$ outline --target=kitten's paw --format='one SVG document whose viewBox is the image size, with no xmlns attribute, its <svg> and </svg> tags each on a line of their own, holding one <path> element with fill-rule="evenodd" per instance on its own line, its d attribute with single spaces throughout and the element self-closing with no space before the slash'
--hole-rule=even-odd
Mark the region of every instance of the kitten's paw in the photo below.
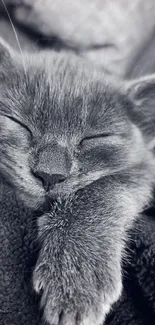
<svg viewBox="0 0 155 325">
<path fill-rule="evenodd" d="M 50 301 L 45 307 L 44 314 L 45 320 L 51 325 L 99 325 L 103 325 L 103 324 L 108 313 L 110 309 L 110 305 L 106 305 L 103 303 L 99 303 L 87 309 L 87 306 L 82 306 L 81 311 L 78 307 L 71 311 L 67 310 L 67 308 L 58 309 L 53 311 L 50 308 Z"/>
<path fill-rule="evenodd" d="M 38 263 L 34 272 L 33 279 L 34 288 L 37 293 L 42 293 L 41 306 L 44 310 L 44 319 L 51 325 L 103 325 L 106 316 L 114 302 L 116 302 L 121 294 L 122 288 L 121 273 L 109 281 L 105 278 L 105 282 L 108 281 L 103 292 L 103 290 L 98 290 L 95 286 L 95 284 L 89 286 L 89 280 L 86 285 L 78 278 L 73 280 L 77 282 L 77 283 L 72 284 L 72 276 L 74 279 L 74 274 L 68 278 L 66 273 L 63 279 L 57 277 L 57 275 L 52 274 L 52 265 L 42 263 Z"/>
</svg>

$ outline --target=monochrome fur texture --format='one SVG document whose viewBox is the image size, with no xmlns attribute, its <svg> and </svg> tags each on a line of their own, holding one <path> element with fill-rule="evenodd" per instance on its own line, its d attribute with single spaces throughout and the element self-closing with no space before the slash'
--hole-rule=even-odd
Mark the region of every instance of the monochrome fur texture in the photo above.
<svg viewBox="0 0 155 325">
<path fill-rule="evenodd" d="M 40 247 L 40 252 L 33 276 L 33 284 L 36 292 L 42 293 L 41 305 L 44 310 L 44 316 L 47 322 L 52 325 L 102 325 L 112 304 L 121 296 L 122 284 L 121 263 L 127 238 L 127 231 L 132 225 L 135 219 L 151 199 L 155 173 L 154 161 L 155 117 L 155 91 L 155 76 L 120 85 L 110 84 L 103 74 L 99 74 L 88 64 L 73 55 L 45 51 L 31 55 L 26 54 L 22 56 L 12 51 L 1 39 L 0 46 L 0 174 L 13 186 L 17 196 L 27 207 L 43 210 L 43 214 L 38 220 L 38 240 Z"/>
</svg>

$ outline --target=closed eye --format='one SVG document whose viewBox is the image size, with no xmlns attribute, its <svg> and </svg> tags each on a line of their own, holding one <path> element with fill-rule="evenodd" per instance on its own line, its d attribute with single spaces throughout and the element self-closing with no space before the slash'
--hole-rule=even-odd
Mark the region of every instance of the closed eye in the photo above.
<svg viewBox="0 0 155 325">
<path fill-rule="evenodd" d="M 80 143 L 81 145 L 84 141 L 96 139 L 100 139 L 112 136 L 114 134 L 110 133 L 100 133 L 102 134 L 98 134 L 91 136 L 87 136 L 80 141 Z"/>
<path fill-rule="evenodd" d="M 28 126 L 24 124 L 19 120 L 12 116 L 8 115 L 5 114 L 4 116 L 8 118 L 14 122 L 20 125 L 21 127 L 26 129 L 31 135 L 32 137 L 32 133 L 31 130 L 27 127 Z"/>
</svg>

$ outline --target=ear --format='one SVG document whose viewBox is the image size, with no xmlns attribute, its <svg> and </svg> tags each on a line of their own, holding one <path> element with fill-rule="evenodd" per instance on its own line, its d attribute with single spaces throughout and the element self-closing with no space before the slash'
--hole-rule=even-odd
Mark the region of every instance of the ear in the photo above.
<svg viewBox="0 0 155 325">
<path fill-rule="evenodd" d="M 148 76 L 126 83 L 125 87 L 125 91 L 133 105 L 131 109 L 130 110 L 129 115 L 133 121 L 134 122 L 139 126 L 145 138 L 149 143 L 152 147 L 154 142 L 154 148 L 155 146 L 155 74 L 152 75 Z"/>
<path fill-rule="evenodd" d="M 12 61 L 14 52 L 12 48 L 0 37 L 0 69 L 1 67 L 5 67 L 9 66 Z"/>
</svg>

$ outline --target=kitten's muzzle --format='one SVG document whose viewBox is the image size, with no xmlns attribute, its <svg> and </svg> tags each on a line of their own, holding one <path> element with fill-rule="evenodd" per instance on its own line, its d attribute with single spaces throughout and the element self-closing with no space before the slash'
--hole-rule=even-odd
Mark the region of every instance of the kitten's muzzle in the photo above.
<svg viewBox="0 0 155 325">
<path fill-rule="evenodd" d="M 42 182 L 44 188 L 46 192 L 48 192 L 52 189 L 53 189 L 55 185 L 63 182 L 64 180 L 65 182 L 66 176 L 62 174 L 49 174 L 45 172 L 41 171 L 39 171 L 35 173 L 35 176 L 39 178 Z"/>
<path fill-rule="evenodd" d="M 53 145 L 48 145 L 44 148 L 38 149 L 35 165 L 31 167 L 32 172 L 34 176 L 41 180 L 46 193 L 50 192 L 54 187 L 60 183 L 64 182 L 68 177 L 70 175 L 71 163 L 71 159 L 68 151 L 66 147 L 62 147 L 58 144 L 54 143 Z"/>
</svg>

